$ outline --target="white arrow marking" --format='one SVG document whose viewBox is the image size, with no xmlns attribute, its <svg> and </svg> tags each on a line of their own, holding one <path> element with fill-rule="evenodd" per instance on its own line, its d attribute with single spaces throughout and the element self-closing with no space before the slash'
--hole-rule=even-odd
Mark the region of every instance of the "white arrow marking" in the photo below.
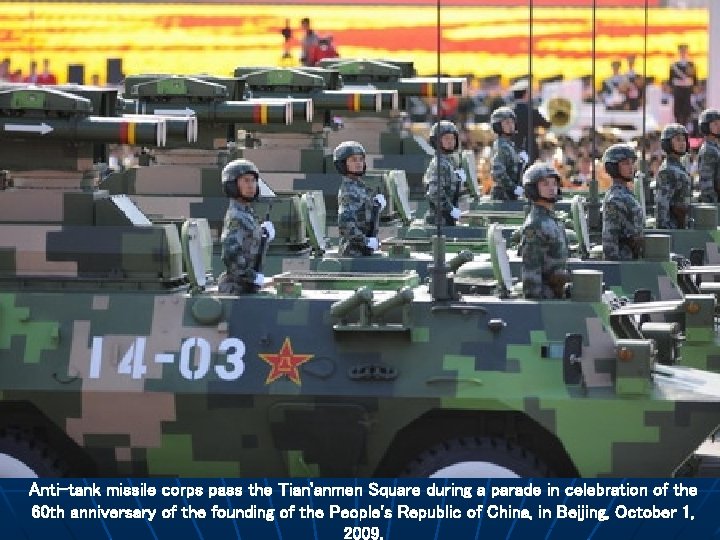
<svg viewBox="0 0 720 540">
<path fill-rule="evenodd" d="M 153 114 L 157 115 L 178 116 L 190 116 L 195 115 L 195 111 L 187 106 L 185 109 L 158 109 L 154 110 Z"/>
<path fill-rule="evenodd" d="M 42 136 L 53 131 L 53 128 L 44 122 L 38 126 L 31 125 L 11 124 L 5 124 L 4 128 L 5 131 L 20 132 L 31 132 L 40 133 Z"/>
</svg>

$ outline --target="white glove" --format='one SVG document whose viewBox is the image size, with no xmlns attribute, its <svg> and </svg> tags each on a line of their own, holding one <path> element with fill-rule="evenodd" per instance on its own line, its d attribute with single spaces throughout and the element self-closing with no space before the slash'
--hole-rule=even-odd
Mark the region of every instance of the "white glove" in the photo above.
<svg viewBox="0 0 720 540">
<path fill-rule="evenodd" d="M 273 223 L 270 221 L 266 221 L 261 224 L 261 226 L 266 232 L 268 236 L 268 241 L 272 241 L 275 237 L 275 229 Z"/>
<path fill-rule="evenodd" d="M 256 277 L 255 278 L 254 283 L 256 286 L 263 287 L 265 282 L 265 278 L 264 274 L 260 273 L 256 273 Z"/>
<path fill-rule="evenodd" d="M 379 241 L 377 237 L 368 237 L 370 238 L 366 238 L 366 246 L 370 249 L 374 251 L 378 249 L 379 247 Z"/>
<path fill-rule="evenodd" d="M 529 157 L 526 151 L 522 151 L 518 153 L 518 158 L 523 164 L 524 165 L 528 163 Z"/>
<path fill-rule="evenodd" d="M 454 208 L 450 211 L 450 215 L 454 220 L 458 220 L 459 219 L 461 215 L 461 211 L 459 208 L 455 207 L 452 207 Z"/>
<path fill-rule="evenodd" d="M 522 197 L 524 193 L 524 190 L 522 186 L 518 185 L 519 186 L 516 186 L 514 190 L 514 194 L 518 197 Z"/>
<path fill-rule="evenodd" d="M 386 200 L 383 194 L 379 193 L 374 196 L 373 201 L 374 202 L 378 203 L 380 206 L 380 211 L 384 210 L 386 206 Z"/>
<path fill-rule="evenodd" d="M 464 169 L 460 168 L 454 171 L 457 178 L 460 180 L 461 184 L 465 183 L 467 179 L 467 175 Z"/>
</svg>

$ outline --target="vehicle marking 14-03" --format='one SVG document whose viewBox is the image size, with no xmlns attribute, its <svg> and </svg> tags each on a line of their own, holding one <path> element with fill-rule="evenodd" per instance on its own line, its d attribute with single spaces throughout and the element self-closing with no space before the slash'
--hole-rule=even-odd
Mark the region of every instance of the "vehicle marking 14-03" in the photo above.
<svg viewBox="0 0 720 540">
<path fill-rule="evenodd" d="M 209 342 L 201 337 L 188 337 L 182 341 L 179 351 L 179 363 L 178 368 L 182 377 L 189 380 L 197 380 L 205 378 L 210 372 L 212 348 Z M 214 371 L 219 379 L 229 381 L 238 379 L 244 372 L 245 368 L 244 357 L 246 350 L 244 342 L 237 338 L 226 338 L 219 344 L 217 352 L 225 355 L 225 364 L 214 364 Z M 117 373 L 129 376 L 134 379 L 142 379 L 147 371 L 145 356 L 146 336 L 137 336 L 122 357 L 117 365 Z M 102 365 L 103 345 L 104 336 L 93 336 L 90 356 L 89 375 L 90 379 L 99 379 Z M 157 352 L 152 359 L 156 364 L 174 364 L 176 359 L 176 353 Z"/>
</svg>

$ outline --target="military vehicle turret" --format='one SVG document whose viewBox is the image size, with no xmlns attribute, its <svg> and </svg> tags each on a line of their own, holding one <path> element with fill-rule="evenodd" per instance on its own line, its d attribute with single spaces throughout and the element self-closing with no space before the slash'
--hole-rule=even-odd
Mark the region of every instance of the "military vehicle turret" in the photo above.
<svg viewBox="0 0 720 540">
<path fill-rule="evenodd" d="M 193 114 L 198 134 L 192 144 L 180 140 L 168 141 L 169 148 L 155 151 L 142 165 L 151 165 L 112 172 L 103 180 L 102 187 L 113 193 L 127 194 L 153 221 L 180 220 L 185 217 L 204 217 L 208 219 L 213 238 L 219 239 L 227 202 L 219 184 L 220 170 L 228 161 L 252 152 L 251 148 L 256 145 L 254 133 L 266 130 L 283 132 L 282 137 L 299 137 L 306 140 L 325 133 L 323 120 L 315 117 L 331 110 L 366 108 L 374 111 L 382 107 L 382 100 L 392 93 L 327 90 L 324 78 L 289 72 L 313 89 L 305 98 L 271 97 L 250 97 L 246 79 L 235 77 L 144 75 L 128 77 L 125 82 L 125 97 L 119 103 L 122 110 L 163 116 Z M 268 253 L 266 274 L 272 274 L 288 269 L 310 269 L 310 251 L 320 254 L 324 251 L 326 238 L 325 207 L 320 192 L 277 189 L 277 174 L 261 169 L 265 180 L 272 178 L 275 192 L 262 183 L 262 212 L 269 211 L 271 220 L 278 225 L 277 235 Z M 398 200 L 397 192 L 403 190 L 400 177 L 396 183 L 392 171 L 375 174 L 370 182 L 387 194 L 388 200 Z M 274 151 L 271 145 L 263 144 L 263 154 L 281 160 L 287 153 Z M 302 151 L 292 145 L 292 152 L 318 153 L 313 142 Z M 284 73 L 267 75 L 276 84 L 282 83 Z M 217 275 L 221 270 L 217 248 L 214 269 Z M 291 78 L 290 83 L 302 86 Z"/>
<path fill-rule="evenodd" d="M 81 180 L 93 164 L 93 146 L 56 138 L 53 156 L 72 146 L 75 159 L 58 160 L 59 167 L 28 152 L 35 143 L 22 132 L 9 139 L 20 159 L 0 191 L 0 371 L 0 469 L 4 475 L 143 476 L 379 476 L 449 474 L 466 465 L 465 475 L 670 476 L 720 422 L 720 382 L 716 375 L 672 364 L 685 353 L 683 338 L 699 346 L 715 341 L 713 295 L 694 295 L 675 301 L 622 307 L 603 297 L 599 272 L 577 273 L 570 300 L 536 302 L 456 293 L 452 271 L 444 262 L 444 237 L 437 237 L 429 285 L 422 285 L 410 274 L 285 273 L 261 293 L 239 297 L 219 295 L 207 274 L 207 224 L 197 219 L 184 224 L 182 237 L 174 225 L 153 224 L 127 197 L 110 195 Z M 12 106 L 29 91 L 22 90 L 1 102 L 0 118 L 31 116 L 40 109 Z M 673 316 L 677 325 L 671 329 L 639 324 L 641 314 Z M 32 88 L 36 100 L 56 93 Z M 614 418 L 599 431 L 595 418 Z"/>
<path fill-rule="evenodd" d="M 424 211 L 424 188 L 421 180 L 434 151 L 424 139 L 410 134 L 405 123 L 406 115 L 401 109 L 406 98 L 412 96 L 457 96 L 466 94 L 465 80 L 458 78 L 423 78 L 406 75 L 412 68 L 412 64 L 367 60 L 342 60 L 327 63 L 327 68 L 276 69 L 272 68 L 242 67 L 235 68 L 235 75 L 245 79 L 252 94 L 265 97 L 291 95 L 298 97 L 307 97 L 316 93 L 318 88 L 325 88 L 330 91 L 377 93 L 382 96 L 382 108 L 375 111 L 359 108 L 333 109 L 338 121 L 326 115 L 325 120 L 326 129 L 316 133 L 314 150 L 281 133 L 262 136 L 263 146 L 280 148 L 287 159 L 283 161 L 249 153 L 250 159 L 257 160 L 271 170 L 286 173 L 284 189 L 327 189 L 330 193 L 326 200 L 328 216 L 332 221 L 335 215 L 335 200 L 339 179 L 328 185 L 327 179 L 322 177 L 323 173 L 334 173 L 328 153 L 343 140 L 353 139 L 361 142 L 368 152 L 368 166 L 370 170 L 403 170 L 409 189 L 410 210 L 415 210 L 420 203 L 420 211 Z M 473 179 L 477 179 L 474 160 L 467 156 L 467 168 Z M 340 125 L 343 129 L 328 129 Z"/>
</svg>

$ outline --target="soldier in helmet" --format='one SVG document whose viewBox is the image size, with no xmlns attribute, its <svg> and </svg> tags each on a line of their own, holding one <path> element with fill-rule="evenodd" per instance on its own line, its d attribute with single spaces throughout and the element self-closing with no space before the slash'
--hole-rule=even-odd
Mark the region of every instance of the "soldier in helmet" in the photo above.
<svg viewBox="0 0 720 540">
<path fill-rule="evenodd" d="M 454 123 L 443 119 L 433 125 L 430 132 L 429 141 L 433 148 L 438 150 L 428 166 L 423 179 L 426 189 L 426 197 L 428 204 L 428 208 L 425 218 L 426 224 L 436 224 L 439 203 L 439 212 L 442 217 L 442 224 L 454 226 L 462 213 L 457 206 L 457 195 L 459 189 L 466 178 L 465 171 L 461 168 L 457 152 L 459 148 L 459 132 Z"/>
<path fill-rule="evenodd" d="M 338 195 L 338 222 L 340 238 L 339 256 L 357 256 L 372 255 L 379 247 L 379 240 L 374 230 L 373 206 L 377 206 L 376 212 L 382 211 L 386 204 L 385 197 L 379 193 L 373 196 L 361 178 L 366 170 L 366 153 L 364 147 L 357 141 L 346 141 L 339 144 L 333 152 L 333 159 L 335 167 L 342 176 L 342 180 Z"/>
<path fill-rule="evenodd" d="M 603 203 L 602 245 L 605 259 L 610 260 L 629 260 L 639 258 L 642 254 L 644 242 L 643 231 L 643 210 L 631 190 L 627 188 L 627 183 L 634 181 L 636 154 L 634 149 L 626 144 L 614 144 L 607 148 L 602 158 L 605 170 L 613 180 L 613 184 L 606 192 Z"/>
<path fill-rule="evenodd" d="M 700 191 L 699 202 L 718 203 L 720 195 L 720 110 L 711 108 L 703 111 L 699 118 L 699 128 L 704 140 L 699 151 L 698 158 L 699 183 Z"/>
<path fill-rule="evenodd" d="M 688 205 L 691 195 L 691 178 L 679 159 L 687 152 L 689 146 L 688 133 L 685 127 L 676 123 L 670 123 L 661 132 L 661 148 L 667 154 L 656 175 L 656 214 L 657 228 L 666 229 L 681 229 L 686 228 Z"/>
<path fill-rule="evenodd" d="M 521 177 L 522 171 L 527 161 L 527 154 L 523 151 L 524 158 L 516 152 L 513 142 L 513 137 L 516 131 L 516 117 L 514 111 L 505 105 L 492 112 L 490 119 L 492 129 L 498 136 L 493 144 L 491 161 L 492 165 L 492 174 L 494 185 L 490 195 L 493 200 L 515 200 L 523 195 L 523 188 L 521 184 Z"/>
<path fill-rule="evenodd" d="M 523 225 L 521 235 L 522 271 L 523 294 L 526 298 L 539 299 L 564 298 L 564 287 L 569 275 L 566 268 L 568 253 L 567 240 L 564 226 L 556 221 L 554 214 L 554 206 L 560 195 L 560 176 L 554 167 L 543 163 L 536 163 L 526 170 L 523 177 L 523 186 L 525 195 L 532 203 L 531 209 Z"/>
<path fill-rule="evenodd" d="M 218 291 L 227 294 L 236 294 L 254 292 L 264 285 L 264 276 L 256 266 L 263 236 L 271 242 L 275 236 L 275 230 L 272 222 L 266 221 L 260 224 L 255 216 L 252 204 L 258 198 L 260 191 L 259 185 L 260 173 L 254 163 L 244 159 L 237 159 L 227 164 L 222 170 L 221 179 L 224 193 L 230 199 L 224 222 L 221 238 L 222 250 L 222 258 L 227 270 L 220 276 Z"/>
</svg>

